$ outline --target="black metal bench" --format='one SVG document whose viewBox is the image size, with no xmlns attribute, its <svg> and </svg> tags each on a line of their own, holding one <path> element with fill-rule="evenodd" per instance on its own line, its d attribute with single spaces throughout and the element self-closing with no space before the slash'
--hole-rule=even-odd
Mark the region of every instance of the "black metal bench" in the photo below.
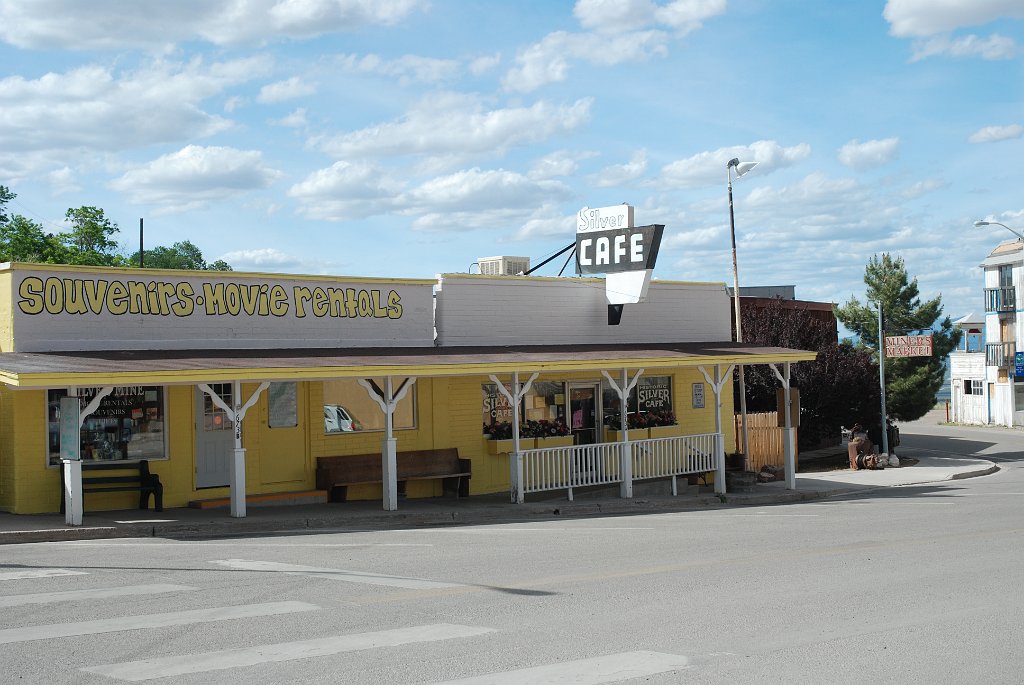
<svg viewBox="0 0 1024 685">
<path fill-rule="evenodd" d="M 139 509 L 148 510 L 150 495 L 154 500 L 154 510 L 160 513 L 163 509 L 163 487 L 158 475 L 150 472 L 147 459 L 131 463 L 114 463 L 82 461 L 82 479 L 83 501 L 85 493 L 129 492 L 136 491 L 140 492 Z M 61 468 L 61 484 L 60 512 L 65 513 L 64 476 L 64 467 L 62 463 Z M 111 472 L 124 472 L 117 475 L 105 475 L 85 476 L 86 472 Z"/>
<path fill-rule="evenodd" d="M 405 481 L 418 480 L 441 479 L 444 493 L 466 498 L 469 494 L 469 480 L 471 476 L 471 460 L 459 457 L 457 448 L 438 449 L 398 452 L 396 456 L 396 479 L 399 483 L 400 491 Z M 316 488 L 328 491 L 331 502 L 346 501 L 348 486 L 353 485 L 382 483 L 383 479 L 382 468 L 382 455 L 378 453 L 356 455 L 317 457 Z"/>
</svg>

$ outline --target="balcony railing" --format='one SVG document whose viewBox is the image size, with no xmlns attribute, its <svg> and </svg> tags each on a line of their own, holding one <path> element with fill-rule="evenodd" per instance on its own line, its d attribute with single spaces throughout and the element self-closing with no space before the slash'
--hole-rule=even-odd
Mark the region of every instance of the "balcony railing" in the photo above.
<svg viewBox="0 0 1024 685">
<path fill-rule="evenodd" d="M 1005 342 L 1003 343 L 987 343 L 985 348 L 986 354 L 986 365 L 1001 368 L 1008 368 L 1014 366 L 1014 361 L 1016 349 L 1015 342 Z"/>
<path fill-rule="evenodd" d="M 989 288 L 985 288 L 985 312 L 1012 312 L 1016 310 L 1015 301 L 1015 289 L 1012 285 L 1007 287 Z"/>
</svg>

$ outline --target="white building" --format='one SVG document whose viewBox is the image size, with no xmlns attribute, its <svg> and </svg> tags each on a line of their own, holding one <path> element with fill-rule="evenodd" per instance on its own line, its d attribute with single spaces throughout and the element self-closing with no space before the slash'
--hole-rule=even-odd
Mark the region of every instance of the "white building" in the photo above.
<svg viewBox="0 0 1024 685">
<path fill-rule="evenodd" d="M 958 350 L 950 354 L 951 372 L 951 421 L 963 423 L 1013 426 L 1024 425 L 1024 380 L 1015 384 L 1016 339 L 1024 339 L 1021 319 L 1017 315 L 1016 290 L 1024 287 L 1024 240 L 1001 242 L 980 265 L 984 270 L 984 298 L 985 308 L 983 316 L 970 314 L 954 323 L 964 334 Z"/>
</svg>

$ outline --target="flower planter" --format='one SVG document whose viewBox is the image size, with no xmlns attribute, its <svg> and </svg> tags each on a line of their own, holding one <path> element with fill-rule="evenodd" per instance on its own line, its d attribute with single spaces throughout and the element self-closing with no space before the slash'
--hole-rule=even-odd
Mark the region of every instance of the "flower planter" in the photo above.
<svg viewBox="0 0 1024 685">
<path fill-rule="evenodd" d="M 492 455 L 505 454 L 513 452 L 514 441 L 511 439 L 504 439 L 498 440 L 490 439 L 486 441 L 488 455 Z M 520 439 L 521 447 L 526 448 L 523 444 L 524 440 Z"/>
<path fill-rule="evenodd" d="M 674 437 L 680 435 L 680 427 L 677 425 L 671 425 L 669 426 L 662 426 L 652 427 L 648 429 L 650 438 L 654 439 L 655 438 Z"/>
<path fill-rule="evenodd" d="M 649 433 L 648 429 L 645 428 L 641 429 L 628 429 L 628 437 L 630 441 L 642 440 L 649 438 Z M 622 431 L 605 428 L 605 442 L 622 442 Z"/>
<path fill-rule="evenodd" d="M 535 448 L 546 448 L 572 446 L 573 444 L 573 436 L 551 436 L 549 437 L 538 437 L 533 439 Z"/>
</svg>

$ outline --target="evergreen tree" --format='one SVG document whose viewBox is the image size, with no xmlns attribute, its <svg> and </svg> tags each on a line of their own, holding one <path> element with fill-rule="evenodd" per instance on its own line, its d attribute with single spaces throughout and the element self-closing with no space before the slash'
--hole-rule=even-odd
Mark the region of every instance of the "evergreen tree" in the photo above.
<svg viewBox="0 0 1024 685">
<path fill-rule="evenodd" d="M 961 332 L 953 327 L 949 317 L 940 319 L 943 310 L 940 296 L 922 303 L 919 298 L 917 279 L 909 280 L 903 258 L 884 253 L 881 257 L 873 256 L 865 268 L 866 302 L 862 304 L 855 296 L 836 310 L 837 319 L 858 336 L 858 344 L 872 351 L 873 357 L 877 362 L 879 341 L 877 305 L 882 304 L 884 335 L 932 334 L 932 357 L 886 358 L 885 363 L 887 414 L 900 421 L 912 421 L 921 417 L 934 406 L 936 394 L 943 384 L 947 357 L 960 341 Z"/>
</svg>

